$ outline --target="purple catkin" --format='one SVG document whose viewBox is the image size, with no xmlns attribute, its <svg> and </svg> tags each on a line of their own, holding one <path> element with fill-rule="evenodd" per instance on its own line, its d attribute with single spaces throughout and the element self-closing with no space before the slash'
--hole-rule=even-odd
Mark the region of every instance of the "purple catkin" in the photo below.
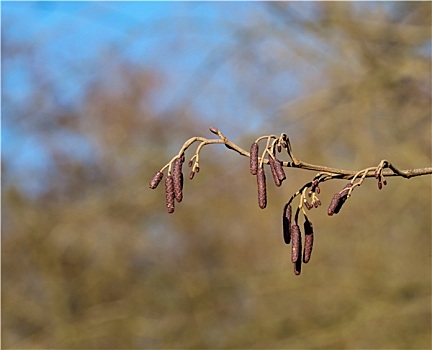
<svg viewBox="0 0 432 350">
<path fill-rule="evenodd" d="M 275 160 L 271 157 L 268 158 L 271 171 L 275 184 L 277 187 L 281 186 L 281 181 L 280 181 L 276 171 L 275 164 Z"/>
<path fill-rule="evenodd" d="M 176 201 L 180 203 L 182 201 L 183 197 L 183 190 L 182 192 L 183 186 L 183 173 L 181 173 L 179 174 L 179 178 L 177 181 L 175 177 L 174 180 L 174 192 Z"/>
<path fill-rule="evenodd" d="M 257 174 L 258 166 L 258 158 L 259 146 L 257 142 L 253 142 L 250 149 L 250 171 L 252 175 L 256 175 Z"/>
<path fill-rule="evenodd" d="M 174 201 L 175 197 L 174 190 L 174 183 L 173 178 L 171 174 L 169 174 L 166 179 L 165 182 L 166 201 L 166 205 L 168 213 L 173 213 L 174 211 Z"/>
<path fill-rule="evenodd" d="M 291 223 L 292 209 L 291 205 L 288 203 L 284 206 L 283 215 L 283 233 L 284 243 L 289 244 L 291 240 Z"/>
<path fill-rule="evenodd" d="M 349 190 L 353 185 L 353 184 L 349 182 L 349 183 L 345 185 L 343 189 L 341 191 L 342 193 L 335 194 L 335 195 L 332 200 L 328 209 L 328 213 L 329 215 L 338 214 L 343 205 L 347 199 Z"/>
<path fill-rule="evenodd" d="M 276 173 L 280 182 L 282 183 L 286 178 L 286 176 L 285 172 L 283 168 L 282 162 L 276 158 L 275 157 L 274 168 L 275 166 Z"/>
<path fill-rule="evenodd" d="M 291 259 L 293 263 L 300 259 L 301 251 L 301 234 L 299 226 L 297 224 L 293 224 L 291 228 L 292 252 Z"/>
<path fill-rule="evenodd" d="M 311 257 L 311 255 L 313 247 L 314 236 L 313 227 L 312 223 L 308 220 L 306 219 L 304 223 L 305 238 L 305 242 L 303 254 L 303 261 L 304 263 L 308 263 Z"/>
<path fill-rule="evenodd" d="M 173 167 L 173 174 L 172 172 L 174 190 L 175 198 L 177 202 L 181 202 L 183 198 L 183 192 L 182 194 L 183 184 L 182 163 L 182 162 L 181 158 L 177 158 L 174 162 Z"/>
<path fill-rule="evenodd" d="M 258 195 L 258 203 L 260 208 L 263 209 L 265 208 L 267 204 L 266 183 L 265 171 L 264 171 L 263 167 L 259 167 L 257 171 L 257 175 Z"/>
<path fill-rule="evenodd" d="M 332 199 L 329 206 L 327 211 L 328 215 L 332 216 L 334 214 L 337 207 L 338 206 L 341 199 L 341 194 L 337 193 L 336 193 Z"/>
<path fill-rule="evenodd" d="M 343 193 L 345 194 L 342 194 L 339 201 L 337 206 L 336 207 L 334 211 L 335 214 L 338 214 L 343 205 L 347 199 L 348 198 L 347 193 Z"/>
<path fill-rule="evenodd" d="M 329 206 L 328 211 L 328 215 L 338 214 L 342 206 L 345 202 L 347 198 L 347 193 L 342 194 L 338 193 L 336 194 L 335 194 Z"/>
<path fill-rule="evenodd" d="M 302 248 L 301 233 L 298 225 L 293 225 L 291 230 L 292 234 L 292 261 L 294 264 L 294 274 L 298 276 L 301 272 L 301 267 L 302 261 L 301 254 Z"/>
<path fill-rule="evenodd" d="M 163 177 L 163 173 L 161 171 L 157 171 L 151 180 L 149 184 L 149 186 L 151 189 L 155 189 L 159 184 L 161 181 Z"/>
</svg>

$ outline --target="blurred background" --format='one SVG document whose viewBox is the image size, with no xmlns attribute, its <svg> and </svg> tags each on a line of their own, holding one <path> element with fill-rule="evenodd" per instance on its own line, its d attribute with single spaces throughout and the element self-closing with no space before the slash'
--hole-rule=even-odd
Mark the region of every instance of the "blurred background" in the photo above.
<svg viewBox="0 0 432 350">
<path fill-rule="evenodd" d="M 375 180 L 366 181 L 351 197 L 339 215 L 328 217 L 325 211 L 333 194 L 346 184 L 339 180 L 322 184 L 320 198 L 324 206 L 309 213 L 316 232 L 313 256 L 299 277 L 294 276 L 289 247 L 282 242 L 282 207 L 299 186 L 311 180 L 316 173 L 295 169 L 287 170 L 288 179 L 280 189 L 269 184 L 267 210 L 258 209 L 255 178 L 249 174 L 249 160 L 219 145 L 203 148 L 200 172 L 192 181 L 186 180 L 183 201 L 172 216 L 166 213 L 163 185 L 152 191 L 147 186 L 153 174 L 170 160 L 188 137 L 211 136 L 207 127 L 214 126 L 246 150 L 259 135 L 288 133 L 297 156 L 307 162 L 354 170 L 376 165 L 386 158 L 403 170 L 431 165 L 431 2 L 128 2 L 7 2 L 2 4 L 2 348 L 7 349 L 96 349 L 196 348 L 337 349 L 427 349 L 431 342 L 431 176 L 410 179 L 388 178 L 388 185 L 379 191 Z"/>
</svg>

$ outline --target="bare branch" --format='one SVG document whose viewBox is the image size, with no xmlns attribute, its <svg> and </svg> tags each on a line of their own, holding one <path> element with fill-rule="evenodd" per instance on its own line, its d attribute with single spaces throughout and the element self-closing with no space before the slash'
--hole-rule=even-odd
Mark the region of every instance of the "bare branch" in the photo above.
<svg viewBox="0 0 432 350">
<path fill-rule="evenodd" d="M 172 158 L 164 167 L 154 175 L 150 182 L 150 188 L 155 189 L 162 179 L 164 170 L 168 169 L 165 185 L 167 210 L 170 214 L 174 212 L 174 199 L 180 202 L 183 196 L 182 191 L 183 176 L 181 166 L 185 159 L 185 153 L 195 142 L 199 143 L 188 163 L 192 169 L 189 178 L 193 179 L 194 175 L 199 172 L 199 166 L 200 152 L 204 146 L 212 144 L 221 144 L 243 156 L 250 158 L 250 173 L 257 177 L 258 197 L 259 208 L 264 209 L 267 204 L 266 179 L 264 165 L 268 164 L 272 172 L 275 185 L 280 187 L 286 175 L 282 167 L 295 168 L 318 172 L 313 179 L 302 186 L 298 191 L 294 193 L 284 207 L 283 225 L 283 237 L 286 244 L 292 243 L 292 260 L 295 275 L 300 275 L 302 263 L 308 263 L 311 255 L 314 233 L 312 223 L 306 214 L 306 210 L 317 208 L 322 204 L 318 196 L 320 192 L 319 184 L 334 179 L 342 179 L 351 180 L 338 193 L 334 194 L 327 210 L 329 217 L 339 213 L 343 205 L 351 196 L 354 190 L 362 185 L 366 178 L 373 177 L 378 181 L 378 188 L 380 189 L 387 184 L 386 177 L 399 176 L 406 178 L 432 174 L 432 167 L 404 170 L 400 170 L 387 160 L 383 160 L 376 166 L 369 167 L 358 171 L 353 171 L 306 163 L 295 157 L 289 138 L 286 134 L 261 136 L 254 141 L 250 147 L 251 154 L 232 142 L 216 128 L 213 127 L 209 130 L 220 138 L 214 139 L 209 139 L 202 137 L 193 137 L 185 142 L 177 155 Z M 302 259 L 302 236 L 299 224 L 299 213 L 302 213 L 304 218 L 304 250 Z M 275 155 L 285 149 L 291 161 L 281 161 Z M 291 220 L 292 208 L 292 203 L 295 198 L 299 198 L 293 221 Z M 267 142 L 259 158 L 259 141 Z"/>
<path fill-rule="evenodd" d="M 288 137 L 285 133 L 279 137 L 275 135 L 263 136 L 257 139 L 257 141 L 264 139 L 270 139 L 285 141 L 288 154 L 293 161 L 284 161 L 280 163 L 285 167 L 296 168 L 330 174 L 334 175 L 333 178 L 342 179 L 352 179 L 359 171 L 341 169 L 320 165 L 311 164 L 300 160 L 295 157 Z M 202 137 L 194 137 L 187 140 L 181 148 L 178 154 L 167 164 L 160 170 L 162 172 L 171 165 L 173 161 L 179 157 L 190 147 L 196 142 L 200 142 L 193 160 L 199 165 L 199 153 L 202 147 L 211 144 L 224 144 L 227 148 L 236 152 L 241 155 L 250 158 L 250 153 L 234 143 L 224 136 L 221 131 L 215 128 L 211 128 L 211 131 L 219 136 L 219 139 L 209 139 Z M 382 175 L 387 177 L 398 176 L 408 178 L 432 174 L 432 167 L 418 168 L 415 169 L 401 170 L 385 159 L 383 168 L 388 169 L 382 171 Z M 363 177 L 374 177 L 377 167 L 370 167 Z M 269 164 L 269 160 L 262 157 L 258 159 L 260 163 Z"/>
</svg>

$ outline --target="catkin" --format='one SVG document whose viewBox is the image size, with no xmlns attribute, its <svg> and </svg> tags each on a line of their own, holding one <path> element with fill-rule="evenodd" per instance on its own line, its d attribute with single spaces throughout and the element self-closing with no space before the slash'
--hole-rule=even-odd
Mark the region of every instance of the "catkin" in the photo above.
<svg viewBox="0 0 432 350">
<path fill-rule="evenodd" d="M 275 184 L 277 187 L 281 186 L 281 182 L 277 174 L 275 166 L 275 160 L 271 157 L 268 158 L 271 171 Z"/>
<path fill-rule="evenodd" d="M 250 171 L 252 175 L 256 175 L 257 174 L 258 166 L 258 158 L 259 146 L 257 142 L 253 142 L 250 149 Z"/>
<path fill-rule="evenodd" d="M 149 184 L 149 186 L 151 189 L 155 189 L 159 184 L 161 181 L 163 177 L 163 173 L 161 171 L 157 171 L 151 180 Z"/>
<path fill-rule="evenodd" d="M 299 226 L 295 224 L 296 225 L 293 225 L 291 229 L 292 239 L 292 261 L 294 264 L 294 274 L 296 275 L 300 275 L 301 271 L 302 260 L 301 255 L 302 247 L 301 234 Z"/>
<path fill-rule="evenodd" d="M 343 205 L 344 204 L 348 197 L 348 190 L 354 185 L 350 182 L 348 182 L 344 187 L 341 192 L 343 193 L 339 194 L 339 199 L 337 202 L 337 204 L 334 209 L 334 214 L 338 214 Z"/>
<path fill-rule="evenodd" d="M 275 162 L 274 164 L 276 172 L 277 175 L 281 183 L 286 179 L 286 175 L 283 168 L 282 163 L 281 161 L 276 158 L 275 157 Z"/>
<path fill-rule="evenodd" d="M 295 224 L 291 226 L 291 230 L 292 248 L 292 256 L 291 254 L 292 262 L 294 263 L 298 260 L 300 260 L 301 248 L 301 234 L 299 226 Z"/>
<path fill-rule="evenodd" d="M 262 166 L 257 169 L 257 175 L 258 195 L 258 203 L 260 208 L 263 209 L 266 207 L 267 202 L 266 185 L 266 181 L 265 172 Z"/>
<path fill-rule="evenodd" d="M 284 243 L 289 244 L 291 240 L 291 223 L 292 209 L 291 205 L 288 203 L 284 206 L 283 215 L 283 233 Z"/>
<path fill-rule="evenodd" d="M 328 215 L 332 216 L 335 212 L 335 211 L 338 206 L 341 199 L 341 195 L 338 193 L 336 193 L 332 199 L 329 206 L 327 211 Z"/>
<path fill-rule="evenodd" d="M 337 206 L 336 207 L 334 211 L 335 214 L 338 214 L 342 206 L 345 202 L 347 199 L 347 195 L 346 193 L 342 195 L 341 196 Z"/>
<path fill-rule="evenodd" d="M 166 205 L 168 213 L 173 213 L 174 211 L 174 201 L 175 197 L 174 190 L 174 184 L 173 177 L 170 173 L 166 178 L 165 183 L 166 203 Z"/>
<path fill-rule="evenodd" d="M 341 208 L 347 199 L 348 197 L 347 191 L 346 190 L 343 194 L 337 193 L 334 196 L 328 208 L 328 215 L 338 214 Z M 346 185 L 344 189 L 350 187 Z"/>
<path fill-rule="evenodd" d="M 313 226 L 312 224 L 307 218 L 305 222 L 304 221 L 305 241 L 303 255 L 303 261 L 304 263 L 308 263 L 311 257 L 313 246 L 314 237 Z"/>
<path fill-rule="evenodd" d="M 172 173 L 173 180 L 174 192 L 175 198 L 177 202 L 181 202 L 183 198 L 183 195 L 182 191 L 183 187 L 182 160 L 181 158 L 177 158 L 174 162 L 173 167 L 173 175 Z"/>
</svg>

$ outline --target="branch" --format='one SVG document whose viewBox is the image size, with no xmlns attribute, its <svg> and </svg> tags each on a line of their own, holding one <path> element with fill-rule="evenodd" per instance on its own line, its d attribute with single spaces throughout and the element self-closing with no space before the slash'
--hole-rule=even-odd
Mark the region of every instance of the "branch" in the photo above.
<svg viewBox="0 0 432 350">
<path fill-rule="evenodd" d="M 314 171 L 330 173 L 336 175 L 341 175 L 336 177 L 340 179 L 350 179 L 358 173 L 358 171 L 354 171 L 335 168 L 307 163 L 302 161 L 295 157 L 294 157 L 290 143 L 288 143 L 289 148 L 288 153 L 293 161 L 291 162 L 286 161 L 281 163 L 285 167 L 297 168 Z M 183 145 L 182 150 L 186 150 L 193 142 L 200 140 L 205 142 L 205 144 L 222 143 L 228 148 L 235 151 L 241 155 L 250 158 L 250 153 L 233 143 L 218 130 L 214 129 L 220 138 L 221 139 L 211 140 L 197 137 L 189 140 Z M 388 170 L 383 171 L 383 176 L 400 176 L 406 178 L 432 174 L 432 167 L 404 170 L 400 170 L 387 160 L 386 162 Z M 366 175 L 366 177 L 374 177 L 374 169 L 371 169 Z M 274 135 L 270 135 L 268 136 L 264 136 L 261 138 L 278 138 Z M 268 164 L 270 160 L 264 159 L 263 163 Z M 285 134 L 281 134 L 285 136 L 288 141 L 289 141 Z"/>
<path fill-rule="evenodd" d="M 309 262 L 311 255 L 314 235 L 312 223 L 307 217 L 306 210 L 319 207 L 321 203 L 318 197 L 320 193 L 320 184 L 333 179 L 344 179 L 349 181 L 342 190 L 334 195 L 327 210 L 329 216 L 339 213 L 343 205 L 352 194 L 355 189 L 362 185 L 366 178 L 376 178 L 379 190 L 387 183 L 386 177 L 399 177 L 408 178 L 432 174 L 432 167 L 405 170 L 401 170 L 387 160 L 382 160 L 378 165 L 355 171 L 335 168 L 307 163 L 295 157 L 289 138 L 286 134 L 261 136 L 251 144 L 250 153 L 232 142 L 217 129 L 212 127 L 210 131 L 219 137 L 215 139 L 210 139 L 202 137 L 194 137 L 187 140 L 176 155 L 154 175 L 150 182 L 150 188 L 155 189 L 163 178 L 165 169 L 167 173 L 165 181 L 166 205 L 169 213 L 174 213 L 175 201 L 181 202 L 183 198 L 183 177 L 182 166 L 185 160 L 185 153 L 194 143 L 199 143 L 194 154 L 189 160 L 188 165 L 191 169 L 189 176 L 191 180 L 200 169 L 199 161 L 201 151 L 204 146 L 212 144 L 221 144 L 243 156 L 250 158 L 250 172 L 257 177 L 258 197 L 258 203 L 260 208 L 264 209 L 267 205 L 266 180 L 264 165 L 269 165 L 275 185 L 279 187 L 286 178 L 286 175 L 283 168 L 297 168 L 317 172 L 313 179 L 302 186 L 289 200 L 284 207 L 283 216 L 283 235 L 285 243 L 292 243 L 292 261 L 294 265 L 294 274 L 299 275 L 301 271 L 301 263 Z M 299 224 L 300 212 L 304 218 L 305 241 L 303 255 L 303 260 L 301 253 L 302 245 Z M 285 149 L 291 161 L 280 161 L 276 155 Z M 292 222 L 292 202 L 298 196 L 299 200 L 294 217 Z M 259 157 L 259 145 L 261 141 L 265 142 L 265 147 Z"/>
</svg>

